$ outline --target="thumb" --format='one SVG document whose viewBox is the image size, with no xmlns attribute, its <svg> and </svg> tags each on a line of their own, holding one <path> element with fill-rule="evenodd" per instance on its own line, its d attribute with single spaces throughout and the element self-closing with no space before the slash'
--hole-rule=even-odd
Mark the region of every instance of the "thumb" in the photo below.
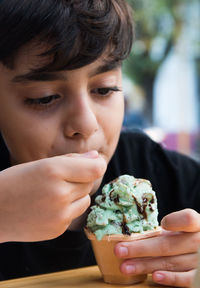
<svg viewBox="0 0 200 288">
<path fill-rule="evenodd" d="M 198 213 L 194 210 L 190 209 L 185 209 L 183 210 L 169 214 L 162 219 L 161 224 L 162 228 L 166 230 L 174 231 L 191 232 L 199 232 L 200 230 L 200 214 Z"/>
</svg>

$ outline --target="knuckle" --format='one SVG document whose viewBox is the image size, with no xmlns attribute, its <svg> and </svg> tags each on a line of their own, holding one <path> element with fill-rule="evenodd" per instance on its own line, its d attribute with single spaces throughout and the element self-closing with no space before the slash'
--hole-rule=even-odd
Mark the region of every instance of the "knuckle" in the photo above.
<svg viewBox="0 0 200 288">
<path fill-rule="evenodd" d="M 66 202 L 68 202 L 68 197 L 66 197 L 66 191 L 64 190 L 63 189 L 62 185 L 59 185 L 59 183 L 53 184 L 55 183 L 51 184 L 48 190 L 48 194 L 47 192 L 49 203 L 51 200 L 52 206 L 53 204 L 54 209 L 59 207 L 61 210 L 65 204 L 66 206 Z"/>
<path fill-rule="evenodd" d="M 191 271 L 187 271 L 189 272 L 182 272 L 184 273 L 178 272 L 170 272 L 168 275 L 167 280 L 167 284 L 173 287 L 183 287 L 190 288 L 192 284 L 193 275 L 192 275 Z"/>
<path fill-rule="evenodd" d="M 62 184 L 58 183 L 55 185 L 56 194 L 62 198 L 64 198 L 62 197 L 68 198 L 64 196 L 66 196 L 66 194 L 68 194 L 66 190 L 63 186 Z"/>
<path fill-rule="evenodd" d="M 194 233 L 193 237 L 192 242 L 195 248 L 198 249 L 200 245 L 200 232 L 196 232 L 198 233 Z"/>
<path fill-rule="evenodd" d="M 171 247 L 170 246 L 170 241 L 169 243 L 168 238 L 163 238 L 163 239 L 160 244 L 159 249 L 158 247 L 161 256 L 166 254 L 166 252 L 170 251 Z"/>
<path fill-rule="evenodd" d="M 170 284 L 174 286 L 177 286 L 178 281 L 179 283 L 179 278 L 177 273 L 172 273 L 174 274 L 170 274 Z"/>
<path fill-rule="evenodd" d="M 135 270 L 134 274 L 145 274 L 149 272 L 148 269 L 149 271 L 148 267 L 149 268 L 148 266 L 143 264 L 144 263 L 137 263 L 139 264 L 135 265 Z"/>
<path fill-rule="evenodd" d="M 191 287 L 192 281 L 191 277 L 188 277 L 188 272 L 186 272 L 184 276 L 182 273 L 172 273 L 171 275 L 171 279 L 170 284 L 173 286 L 183 287 L 187 287 L 187 288 Z"/>
<path fill-rule="evenodd" d="M 99 178 L 103 175 L 104 171 L 105 171 L 103 166 L 101 165 L 96 165 L 91 168 L 91 172 L 92 176 L 96 179 L 97 178 Z"/>
<path fill-rule="evenodd" d="M 49 178 L 57 178 L 58 174 L 58 169 L 53 164 L 50 160 L 48 161 L 44 161 L 41 166 L 41 169 L 43 173 L 44 174 Z"/>
<path fill-rule="evenodd" d="M 128 253 L 127 257 L 132 258 L 130 257 L 134 258 L 138 258 L 142 255 L 143 256 L 147 254 L 149 252 L 146 250 L 146 246 L 145 248 L 144 246 L 142 250 L 140 246 L 140 243 L 136 243 L 140 241 L 133 241 L 135 242 L 129 241 L 131 242 L 126 242 L 125 248 L 126 247 L 128 249 Z"/>
<path fill-rule="evenodd" d="M 173 272 L 169 272 L 165 275 L 167 276 L 166 279 L 166 284 L 167 284 L 173 287 L 177 287 L 180 282 L 180 278 L 179 280 L 180 276 L 177 274 L 179 273 Z"/>
<path fill-rule="evenodd" d="M 167 271 L 174 271 L 178 268 L 175 267 L 177 267 L 176 263 L 174 263 L 171 257 L 167 257 L 167 259 L 163 259 L 162 261 L 162 265 L 161 263 L 163 269 Z"/>
<path fill-rule="evenodd" d="M 71 186 L 69 182 L 68 186 L 67 188 L 65 185 L 65 183 L 56 183 L 55 188 L 55 193 L 58 200 L 59 202 L 60 200 L 60 205 L 63 205 L 60 207 L 65 208 L 72 202 L 72 196 L 74 191 L 69 186 Z"/>
</svg>

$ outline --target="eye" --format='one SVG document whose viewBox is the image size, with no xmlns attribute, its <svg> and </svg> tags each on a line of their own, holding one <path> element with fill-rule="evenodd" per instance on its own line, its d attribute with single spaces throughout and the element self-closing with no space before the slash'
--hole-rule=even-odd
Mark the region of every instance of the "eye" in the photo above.
<svg viewBox="0 0 200 288">
<path fill-rule="evenodd" d="M 25 104 L 37 107 L 37 106 L 40 107 L 47 107 L 51 105 L 55 102 L 57 102 L 56 100 L 60 98 L 61 96 L 57 94 L 53 95 L 47 96 L 46 97 L 36 98 L 29 98 L 25 99 Z"/>
<path fill-rule="evenodd" d="M 94 94 L 95 94 L 106 97 L 107 96 L 111 95 L 114 92 L 118 92 L 123 91 L 120 88 L 115 86 L 116 87 L 105 87 L 93 89 L 91 92 Z"/>
</svg>

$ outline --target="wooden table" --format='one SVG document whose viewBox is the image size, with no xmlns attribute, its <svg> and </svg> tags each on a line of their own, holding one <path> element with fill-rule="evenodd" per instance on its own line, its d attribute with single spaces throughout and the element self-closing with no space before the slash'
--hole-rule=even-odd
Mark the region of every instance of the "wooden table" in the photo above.
<svg viewBox="0 0 200 288">
<path fill-rule="evenodd" d="M 73 288 L 77 287 L 88 288 L 86 287 L 95 288 L 114 288 L 112 287 L 119 288 L 127 287 L 142 288 L 157 288 L 164 287 L 153 283 L 149 275 L 148 280 L 142 283 L 133 285 L 126 286 L 122 285 L 113 285 L 104 283 L 102 279 L 101 275 L 97 266 L 93 266 L 79 269 L 69 270 L 67 271 L 41 275 L 37 276 L 23 278 L 5 281 L 0 282 L 0 287 L 5 288 L 64 288 Z"/>
</svg>

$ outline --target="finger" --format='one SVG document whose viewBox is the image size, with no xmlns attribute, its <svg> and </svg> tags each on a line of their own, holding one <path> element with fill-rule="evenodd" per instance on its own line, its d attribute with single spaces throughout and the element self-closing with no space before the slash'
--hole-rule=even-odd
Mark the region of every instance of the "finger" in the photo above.
<svg viewBox="0 0 200 288">
<path fill-rule="evenodd" d="M 89 195 L 92 189 L 94 184 L 93 183 L 67 183 L 67 187 L 70 184 L 73 188 L 72 190 L 71 188 L 70 197 L 70 202 L 73 202 L 86 196 Z"/>
<path fill-rule="evenodd" d="M 188 271 L 197 267 L 198 262 L 198 258 L 197 253 L 192 253 L 194 254 L 188 254 L 176 256 L 162 257 L 161 257 L 140 258 L 128 260 L 123 262 L 121 266 L 121 272 L 125 274 L 148 274 L 158 270 L 177 272 L 179 272 Z"/>
<path fill-rule="evenodd" d="M 107 165 L 105 160 L 100 156 L 93 158 L 83 157 L 65 155 L 63 156 L 58 156 L 50 158 L 44 160 L 40 160 L 41 165 L 37 169 L 42 169 L 42 173 L 43 172 L 51 177 L 62 179 L 69 182 L 83 183 L 87 183 L 95 180 L 103 176 L 105 172 Z"/>
<path fill-rule="evenodd" d="M 175 287 L 191 287 L 193 279 L 195 274 L 195 270 L 190 270 L 192 271 L 184 272 L 174 272 L 158 271 L 154 272 L 152 276 L 154 282 L 164 285 Z"/>
<path fill-rule="evenodd" d="M 90 205 L 91 203 L 91 199 L 89 195 L 87 195 L 75 201 L 67 208 L 66 215 L 66 219 L 70 219 L 69 218 L 72 220 L 82 215 L 87 209 Z"/>
<path fill-rule="evenodd" d="M 197 251 L 200 244 L 200 232 L 196 233 L 178 233 L 166 235 L 163 235 L 147 239 L 143 239 L 138 241 L 123 242 L 117 243 L 114 250 L 117 257 L 128 259 L 132 258 L 151 257 L 180 255 L 183 254 L 193 253 Z"/>
<path fill-rule="evenodd" d="M 172 213 L 164 217 L 161 222 L 161 225 L 164 229 L 172 231 L 177 231 L 192 232 L 196 232 L 200 231 L 200 214 L 195 211 L 196 210 L 189 209 L 185 209 L 180 211 Z"/>
</svg>

